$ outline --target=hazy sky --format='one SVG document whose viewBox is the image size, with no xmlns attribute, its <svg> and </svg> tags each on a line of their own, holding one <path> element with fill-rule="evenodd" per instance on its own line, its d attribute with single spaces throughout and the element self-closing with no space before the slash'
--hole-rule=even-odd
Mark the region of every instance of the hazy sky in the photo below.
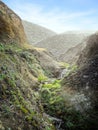
<svg viewBox="0 0 98 130">
<path fill-rule="evenodd" d="M 19 15 L 22 19 L 38 24 L 50 29 L 56 32 L 60 32 L 58 33 L 64 32 L 70 30 L 98 30 L 98 0 L 1 0 L 4 2 Z"/>
</svg>

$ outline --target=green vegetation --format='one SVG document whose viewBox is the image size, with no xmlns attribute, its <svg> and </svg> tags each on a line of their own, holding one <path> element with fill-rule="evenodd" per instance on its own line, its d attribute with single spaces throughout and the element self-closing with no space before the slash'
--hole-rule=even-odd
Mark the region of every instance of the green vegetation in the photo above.
<svg viewBox="0 0 98 130">
<path fill-rule="evenodd" d="M 61 124 L 61 128 L 68 130 L 84 130 L 85 127 L 85 130 L 88 130 L 88 126 L 90 125 L 85 122 L 87 119 L 88 121 L 88 117 L 84 112 L 84 114 L 79 111 L 76 110 L 70 102 L 70 100 L 73 96 L 73 94 L 72 94 L 66 90 L 64 91 L 62 87 L 60 82 L 62 81 L 58 80 L 54 80 L 50 82 L 49 81 L 42 83 L 41 94 L 41 101 L 45 111 L 47 114 L 53 117 L 56 117 L 62 120 L 64 122 Z"/>
<path fill-rule="evenodd" d="M 14 115 L 16 115 L 16 123 L 19 117 L 18 116 L 19 114 L 26 124 L 28 122 L 29 124 L 33 126 L 34 129 L 39 129 L 39 127 L 42 127 L 43 130 L 45 130 L 49 127 L 52 130 L 54 130 L 54 128 L 51 121 L 47 118 L 43 116 L 43 111 L 44 113 L 43 107 L 40 102 L 40 98 L 39 93 L 35 91 L 36 87 L 38 90 L 38 86 L 36 83 L 36 78 L 40 73 L 44 76 L 43 71 L 40 66 L 38 62 L 34 56 L 33 57 L 32 53 L 27 50 L 24 50 L 24 48 L 21 48 L 16 45 L 11 44 L 7 45 L 6 44 L 4 45 L 0 44 L 0 61 L 1 59 L 0 66 L 0 99 L 5 100 L 7 100 L 8 101 L 1 104 L 0 109 L 2 109 L 2 118 L 10 118 L 9 122 L 10 121 L 14 118 Z M 36 73 L 35 77 L 31 75 L 33 75 L 34 74 L 33 69 Z M 42 81 L 42 79 L 40 76 L 39 80 Z M 39 69 L 40 67 L 40 71 L 36 71 Z M 1 111 L 0 113 L 1 115 Z"/>
<path fill-rule="evenodd" d="M 41 94 L 42 101 L 43 105 L 46 105 L 49 106 L 47 105 L 51 106 L 48 104 L 53 104 L 59 101 L 61 101 L 61 97 L 56 93 L 60 91 L 60 86 L 61 88 L 60 81 L 59 80 L 55 80 L 55 81 L 52 82 L 54 83 L 50 83 L 44 84 L 42 85 Z"/>
<path fill-rule="evenodd" d="M 1 52 L 4 51 L 4 45 L 2 44 L 0 44 L 0 50 Z"/>
<path fill-rule="evenodd" d="M 64 62 L 60 62 L 61 67 L 64 68 L 68 69 L 70 66 L 70 64 Z"/>
<path fill-rule="evenodd" d="M 23 52 L 24 48 L 17 44 L 13 43 L 8 44 L 4 44 L 0 43 L 0 52 L 5 52 L 5 54 L 11 54 Z"/>
<path fill-rule="evenodd" d="M 38 77 L 38 81 L 41 83 L 47 81 L 48 79 L 44 74 L 40 74 Z"/>
<path fill-rule="evenodd" d="M 72 70 L 77 70 L 77 66 L 74 64 L 71 65 L 71 64 L 63 62 L 60 62 L 61 67 L 64 68 Z"/>
<path fill-rule="evenodd" d="M 56 121 L 52 120 L 51 121 L 51 117 L 57 118 L 61 120 L 62 120 L 61 126 L 59 126 L 63 129 L 70 130 L 85 130 L 90 130 L 87 128 L 90 128 L 88 115 L 85 114 L 87 113 L 82 113 L 74 108 L 74 104 L 70 104 L 72 103 L 70 101 L 73 96 L 74 91 L 70 90 L 66 90 L 69 88 L 65 87 L 65 88 L 61 86 L 61 80 L 54 79 L 49 77 L 44 74 L 46 74 L 44 70 L 42 68 L 37 60 L 31 52 L 22 48 L 20 48 L 11 44 L 9 46 L 7 45 L 1 45 L 0 43 L 0 51 L 1 49 L 0 56 L 1 54 L 0 61 L 1 59 L 0 66 L 0 100 L 2 101 L 2 105 L 0 106 L 0 110 L 1 108 L 3 114 L 0 113 L 4 119 L 8 118 L 11 122 L 15 115 L 16 115 L 16 122 L 21 116 L 21 120 L 28 124 L 36 130 L 41 128 L 43 130 L 55 130 Z M 75 66 L 71 66 L 67 63 L 65 69 L 66 67 L 69 71 L 70 70 L 68 74 L 66 76 L 72 72 L 76 72 L 78 68 L 74 65 Z M 46 116 L 43 116 L 45 112 Z"/>
</svg>

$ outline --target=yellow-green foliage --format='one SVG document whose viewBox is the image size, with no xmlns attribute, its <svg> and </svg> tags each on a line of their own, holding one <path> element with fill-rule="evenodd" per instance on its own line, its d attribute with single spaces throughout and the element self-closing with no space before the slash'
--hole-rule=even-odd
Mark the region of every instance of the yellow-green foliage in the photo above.
<svg viewBox="0 0 98 130">
<path fill-rule="evenodd" d="M 38 77 L 38 81 L 40 82 L 44 82 L 48 80 L 48 79 L 44 74 L 40 74 Z"/>
<path fill-rule="evenodd" d="M 77 65 L 73 65 L 72 64 L 71 69 L 72 72 L 77 70 L 78 69 Z"/>
<path fill-rule="evenodd" d="M 0 50 L 1 52 L 4 51 L 4 45 L 2 44 L 0 44 Z"/>
<path fill-rule="evenodd" d="M 21 120 L 25 122 L 26 124 L 28 120 L 28 126 L 31 125 L 35 129 L 40 129 L 40 127 L 44 130 L 46 130 L 48 125 L 51 130 L 54 130 L 54 128 L 52 128 L 51 121 L 47 118 L 43 116 L 43 107 L 41 103 L 39 93 L 34 89 L 38 89 L 37 79 L 33 85 L 33 78 L 31 81 L 32 76 L 35 76 L 33 72 L 35 71 L 36 73 L 36 79 L 38 75 L 38 74 L 42 73 L 41 74 L 39 77 L 39 81 L 42 82 L 47 80 L 47 77 L 43 74 L 44 72 L 41 67 L 39 63 L 35 58 L 30 51 L 24 49 L 15 44 L 8 44 L 1 45 L 0 43 L 0 100 L 2 100 L 2 106 L 0 106 L 0 109 L 2 109 L 2 114 L 3 118 L 5 115 L 7 116 L 9 121 L 10 118 L 14 118 L 15 113 L 16 115 L 16 123 L 17 121 L 18 115 L 19 115 L 23 118 L 19 120 Z M 26 72 L 30 73 L 31 77 L 27 76 L 27 78 L 25 78 L 25 76 L 23 74 L 24 73 L 25 74 Z M 39 69 L 40 67 L 40 71 L 36 71 Z M 24 57 L 24 52 L 26 52 L 25 55 Z M 27 57 L 25 57 L 26 55 L 27 53 Z M 24 68 L 27 70 L 24 70 L 23 69 Z M 23 70 L 23 73 L 22 73 L 22 70 Z M 9 116 L 12 115 L 12 117 Z M 6 107 L 5 105 L 6 103 Z M 1 111 L 0 114 L 1 115 Z"/>
<path fill-rule="evenodd" d="M 59 92 L 61 87 L 60 82 L 60 80 L 55 80 L 51 83 L 47 83 L 42 85 L 41 96 L 43 101 L 46 105 L 53 104 L 61 100 L 61 98 L 58 94 L 58 92 Z"/>
<path fill-rule="evenodd" d="M 0 43 L 0 51 L 2 52 L 6 51 L 10 51 L 13 50 L 15 52 L 21 52 L 23 49 L 17 44 L 12 43 L 10 44 L 4 44 Z"/>
<path fill-rule="evenodd" d="M 82 117 L 81 113 L 79 113 L 72 109 L 70 106 L 66 105 L 67 100 L 67 96 L 66 92 L 64 97 L 61 93 L 62 89 L 61 85 L 60 80 L 48 79 L 44 74 L 44 70 L 43 70 L 38 62 L 32 54 L 31 52 L 28 52 L 28 50 L 24 50 L 15 45 L 4 45 L 0 44 L 0 73 L 0 101 L 2 98 L 0 109 L 2 109 L 2 115 L 0 112 L 0 115 L 5 116 L 9 119 L 13 118 L 15 114 L 17 115 L 21 115 L 23 120 L 21 121 L 28 121 L 27 124 L 30 125 L 36 129 L 43 130 L 55 130 L 51 122 L 48 117 L 44 116 L 43 116 L 45 112 L 53 117 L 57 117 L 63 120 L 64 122 L 64 126 L 63 128 L 67 130 L 79 130 L 80 126 L 79 125 L 83 124 L 84 117 Z M 23 66 L 31 75 L 35 72 L 36 78 L 38 78 L 38 80 L 40 84 L 40 90 L 38 84 L 33 86 L 33 83 L 29 77 L 24 78 L 26 71 L 24 71 L 24 75 L 22 74 L 21 69 L 22 68 L 23 70 Z M 64 65 L 65 67 L 66 68 L 72 72 L 77 70 L 77 67 L 75 65 L 71 66 L 70 65 L 65 63 Z M 82 130 L 87 126 L 85 124 L 85 126 Z M 40 69 L 40 71 L 37 70 Z"/>
<path fill-rule="evenodd" d="M 69 93 L 65 92 L 64 94 L 65 94 L 64 96 L 62 92 L 61 94 L 62 88 L 59 80 L 54 80 L 53 82 L 44 84 L 42 85 L 41 98 L 42 103 L 46 112 L 50 115 L 54 117 L 58 117 L 64 121 L 64 125 L 61 127 L 64 129 L 73 130 L 77 130 L 81 127 L 79 125 L 83 124 L 85 121 L 85 116 L 81 114 L 81 112 L 76 111 L 72 105 L 71 105 L 69 101 L 70 97 L 72 97 Z M 77 124 L 78 122 L 78 126 Z"/>
<path fill-rule="evenodd" d="M 70 64 L 64 62 L 60 62 L 60 65 L 64 68 L 68 69 L 70 66 Z"/>
</svg>

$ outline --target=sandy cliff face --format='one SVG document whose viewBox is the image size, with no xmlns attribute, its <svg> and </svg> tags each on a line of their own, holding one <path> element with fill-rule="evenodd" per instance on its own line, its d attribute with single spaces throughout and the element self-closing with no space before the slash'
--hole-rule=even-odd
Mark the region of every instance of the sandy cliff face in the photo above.
<svg viewBox="0 0 98 130">
<path fill-rule="evenodd" d="M 10 43 L 15 42 L 20 43 L 22 44 L 26 42 L 26 36 L 24 32 L 23 25 L 22 27 L 21 19 L 10 9 L 1 1 L 0 2 L 0 41 L 7 43 Z"/>
</svg>

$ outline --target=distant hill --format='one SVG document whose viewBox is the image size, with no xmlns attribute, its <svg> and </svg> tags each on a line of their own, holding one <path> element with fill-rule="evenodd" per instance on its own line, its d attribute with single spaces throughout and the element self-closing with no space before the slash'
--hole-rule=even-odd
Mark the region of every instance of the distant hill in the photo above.
<svg viewBox="0 0 98 130">
<path fill-rule="evenodd" d="M 69 49 L 63 54 L 60 56 L 60 60 L 63 62 L 65 62 L 71 64 L 75 64 L 76 63 L 78 59 L 80 54 L 85 46 L 85 43 L 81 43 L 81 45 L 79 42 L 79 44 L 74 47 L 73 47 Z"/>
<path fill-rule="evenodd" d="M 80 43 L 88 36 L 93 33 L 92 31 L 82 32 L 74 31 L 72 32 L 70 31 L 65 33 L 57 35 L 56 35 L 52 37 L 48 38 L 45 40 L 43 40 L 35 45 L 37 47 L 45 48 L 50 52 L 53 54 L 53 55 L 57 60 L 61 60 L 61 55 L 65 54 L 68 50 L 69 49 L 73 47 L 74 47 Z"/>
<path fill-rule="evenodd" d="M 56 33 L 50 30 L 36 24 L 28 22 L 29 21 L 22 21 L 24 28 L 25 32 L 27 36 L 28 41 L 32 44 L 35 44 L 49 37 L 56 35 Z"/>
<path fill-rule="evenodd" d="M 22 23 L 21 18 L 16 14 L 12 10 L 0 0 L 0 130 L 98 130 L 98 35 L 94 35 L 85 41 L 86 46 L 83 50 L 79 56 L 78 66 L 75 70 L 73 65 L 66 68 L 65 67 L 66 64 L 61 64 L 55 61 L 51 56 L 46 50 L 47 49 L 37 48 L 33 47 L 32 44 L 28 44 Z M 61 77 L 62 72 L 65 78 Z M 81 68 L 82 63 L 83 63 L 83 67 Z M 78 89 L 81 88 L 81 91 Z M 80 67 L 80 69 L 77 68 Z"/>
</svg>

